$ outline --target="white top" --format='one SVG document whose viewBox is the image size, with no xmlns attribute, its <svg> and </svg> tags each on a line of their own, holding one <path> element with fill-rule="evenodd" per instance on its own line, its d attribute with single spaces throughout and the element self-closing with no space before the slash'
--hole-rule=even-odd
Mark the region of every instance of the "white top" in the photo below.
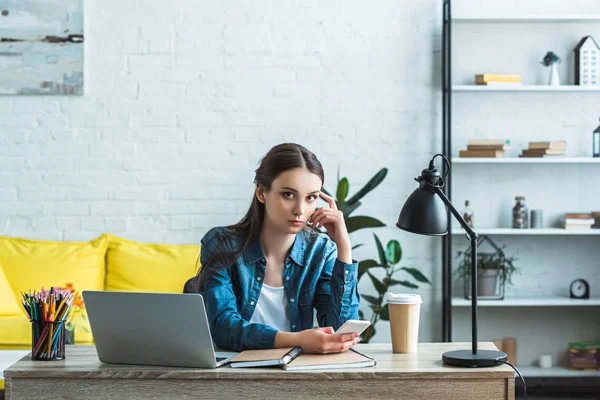
<svg viewBox="0 0 600 400">
<path fill-rule="evenodd" d="M 290 332 L 290 323 L 288 305 L 283 286 L 279 287 L 273 287 L 263 283 L 260 295 L 255 309 L 249 323 L 257 323 L 264 324 L 281 331 Z"/>
</svg>

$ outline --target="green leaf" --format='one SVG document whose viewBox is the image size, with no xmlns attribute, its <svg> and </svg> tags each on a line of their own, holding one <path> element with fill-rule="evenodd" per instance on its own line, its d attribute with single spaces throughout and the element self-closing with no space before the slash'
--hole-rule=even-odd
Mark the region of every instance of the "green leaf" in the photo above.
<svg viewBox="0 0 600 400">
<path fill-rule="evenodd" d="M 378 220 L 374 218 L 366 216 L 356 216 L 354 217 L 350 217 L 345 220 L 346 227 L 349 234 L 360 229 L 367 228 L 371 228 L 382 227 L 386 225 Z"/>
<path fill-rule="evenodd" d="M 345 218 L 348 218 L 352 212 L 356 210 L 362 203 L 358 201 L 351 204 L 348 204 L 346 201 L 340 209 L 342 211 Z"/>
<path fill-rule="evenodd" d="M 386 255 L 386 253 L 382 246 L 381 242 L 376 234 L 374 234 L 375 239 L 379 256 L 381 263 L 382 264 L 386 266 L 388 265 Z"/>
<path fill-rule="evenodd" d="M 349 191 L 349 184 L 348 179 L 344 176 L 338 183 L 336 195 L 337 199 L 338 206 L 344 203 Z"/>
<path fill-rule="evenodd" d="M 364 245 L 362 244 L 356 244 L 358 245 L 354 245 L 351 249 L 353 250 L 362 246 Z"/>
<path fill-rule="evenodd" d="M 401 260 L 402 254 L 402 250 L 400 244 L 397 240 L 392 240 L 387 243 L 386 250 L 386 257 L 389 263 L 393 265 L 397 264 Z"/>
<path fill-rule="evenodd" d="M 364 312 L 362 310 L 358 310 L 358 313 L 359 317 L 361 320 L 364 319 Z"/>
<path fill-rule="evenodd" d="M 379 298 L 370 295 L 362 294 L 361 293 L 361 297 L 368 301 L 369 303 L 377 305 L 378 303 L 379 305 Z"/>
<path fill-rule="evenodd" d="M 380 281 L 376 278 L 369 272 L 367 270 L 367 273 L 371 279 L 375 288 L 378 292 L 381 295 L 385 294 L 386 290 L 387 292 L 387 287 Z"/>
<path fill-rule="evenodd" d="M 391 286 L 396 285 L 400 285 L 413 289 L 417 289 L 418 287 L 418 286 L 408 281 L 399 281 L 394 279 L 390 279 L 389 284 Z"/>
<path fill-rule="evenodd" d="M 384 320 L 389 321 L 389 311 L 388 304 L 387 304 L 383 306 L 379 315 L 381 320 Z"/>
<path fill-rule="evenodd" d="M 376 175 L 371 178 L 367 184 L 362 188 L 347 201 L 350 205 L 351 204 L 359 200 L 376 187 L 381 183 L 386 176 L 388 171 L 387 168 L 382 168 Z"/>
<path fill-rule="evenodd" d="M 374 260 L 370 259 L 368 260 L 364 260 L 359 262 L 358 265 L 358 278 L 356 279 L 360 280 L 361 276 L 369 269 L 378 265 L 378 263 Z"/>
<path fill-rule="evenodd" d="M 417 269 L 416 268 L 402 267 L 401 270 L 403 270 L 409 273 L 415 279 L 420 282 L 425 283 L 431 284 L 431 282 Z"/>
<path fill-rule="evenodd" d="M 332 197 L 330 193 L 323 187 L 321 189 L 322 192 L 331 197 Z"/>
</svg>

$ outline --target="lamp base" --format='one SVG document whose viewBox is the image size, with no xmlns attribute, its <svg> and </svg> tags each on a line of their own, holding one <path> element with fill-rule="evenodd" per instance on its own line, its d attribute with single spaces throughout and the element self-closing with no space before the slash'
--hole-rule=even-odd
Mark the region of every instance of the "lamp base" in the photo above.
<svg viewBox="0 0 600 400">
<path fill-rule="evenodd" d="M 470 350 L 456 350 L 443 353 L 442 358 L 443 363 L 453 366 L 462 367 L 486 367 L 497 366 L 503 361 L 507 361 L 507 354 L 501 351 L 485 350 L 480 350 L 475 354 Z"/>
</svg>

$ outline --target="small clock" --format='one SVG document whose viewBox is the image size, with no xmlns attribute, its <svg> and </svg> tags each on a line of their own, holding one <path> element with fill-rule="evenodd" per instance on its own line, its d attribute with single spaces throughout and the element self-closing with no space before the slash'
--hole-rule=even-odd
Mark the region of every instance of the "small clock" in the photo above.
<svg viewBox="0 0 600 400">
<path fill-rule="evenodd" d="M 589 299 L 590 293 L 589 285 L 587 281 L 583 279 L 575 279 L 570 285 L 570 297 L 572 298 L 585 299 Z"/>
</svg>

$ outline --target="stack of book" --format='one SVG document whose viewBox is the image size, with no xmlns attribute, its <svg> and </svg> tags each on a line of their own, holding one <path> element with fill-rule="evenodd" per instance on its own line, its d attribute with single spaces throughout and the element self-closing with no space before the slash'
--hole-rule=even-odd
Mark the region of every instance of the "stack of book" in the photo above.
<svg viewBox="0 0 600 400">
<path fill-rule="evenodd" d="M 565 229 L 578 230 L 586 230 L 591 229 L 592 225 L 594 225 L 595 220 L 591 213 L 566 213 L 564 217 L 564 225 Z"/>
<path fill-rule="evenodd" d="M 475 74 L 475 85 L 498 86 L 518 86 L 522 85 L 521 75 L 515 74 L 485 74 Z"/>
<path fill-rule="evenodd" d="M 594 217 L 595 223 L 591 227 L 597 229 L 600 228 L 600 212 L 591 212 L 593 219 Z"/>
<path fill-rule="evenodd" d="M 492 139 L 490 140 L 486 139 L 468 140 L 467 149 L 465 150 L 460 150 L 459 155 L 461 157 L 472 157 L 495 158 L 504 157 L 505 150 L 510 148 L 510 141 L 502 139 L 496 140 Z"/>
<path fill-rule="evenodd" d="M 571 369 L 593 371 L 600 370 L 600 359 L 599 355 L 600 349 L 600 341 L 586 341 L 582 342 L 569 342 L 569 358 Z"/>
<path fill-rule="evenodd" d="M 529 142 L 529 146 L 528 149 L 524 149 L 519 157 L 534 157 L 557 156 L 566 155 L 566 141 L 546 141 L 544 142 Z"/>
</svg>

